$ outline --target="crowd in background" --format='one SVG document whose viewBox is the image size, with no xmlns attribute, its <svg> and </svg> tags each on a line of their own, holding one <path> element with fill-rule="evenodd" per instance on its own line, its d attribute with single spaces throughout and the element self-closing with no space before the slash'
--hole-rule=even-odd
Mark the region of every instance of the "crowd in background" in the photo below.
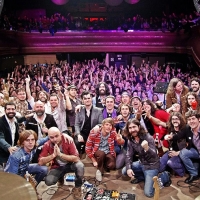
<svg viewBox="0 0 200 200">
<path fill-rule="evenodd" d="M 195 25 L 199 25 L 199 15 L 197 12 L 189 13 L 177 13 L 165 14 L 163 11 L 163 17 L 156 16 L 148 17 L 142 16 L 138 14 L 128 17 L 120 16 L 110 17 L 95 19 L 90 21 L 89 18 L 77 17 L 71 16 L 70 12 L 67 16 L 57 13 L 50 16 L 38 16 L 38 18 L 32 18 L 25 16 L 17 16 L 11 13 L 2 13 L 0 20 L 0 27 L 3 29 L 8 30 L 27 31 L 25 32 L 38 31 L 40 32 L 52 30 L 55 32 L 57 31 L 74 30 L 122 30 L 126 31 L 131 30 L 154 30 L 171 31 L 171 32 L 183 30 L 186 32 L 189 32 L 190 28 Z"/>
<path fill-rule="evenodd" d="M 46 185 L 49 186 L 64 181 L 63 176 L 73 168 L 76 177 L 73 195 L 80 200 L 82 180 L 84 175 L 84 165 L 81 160 L 85 154 L 91 159 L 93 166 L 97 168 L 95 180 L 102 181 L 103 172 L 122 168 L 122 174 L 134 178 L 130 183 L 135 184 L 145 181 L 144 194 L 150 198 L 154 195 L 153 182 L 153 176 L 159 176 L 160 187 L 168 187 L 171 183 L 169 171 L 180 177 L 184 177 L 186 171 L 189 175 L 184 182 L 190 184 L 194 181 L 199 179 L 199 163 L 200 141 L 199 137 L 200 123 L 200 76 L 199 71 L 188 65 L 186 70 L 157 62 L 153 63 L 143 60 L 139 67 L 133 61 L 131 65 L 106 66 L 105 61 L 100 62 L 96 59 L 70 64 L 63 60 L 58 64 L 43 64 L 17 65 L 12 72 L 8 74 L 7 78 L 0 78 L 0 89 L 0 170 L 5 167 L 4 171 L 24 176 L 26 170 L 35 175 L 38 184 L 44 180 Z M 50 171 L 45 164 L 50 164 Z M 38 146 L 44 144 L 42 148 Z M 37 146 L 35 150 L 36 140 Z"/>
<path fill-rule="evenodd" d="M 155 92 L 157 82 L 168 82 L 175 77 L 181 79 L 186 86 L 190 86 L 190 81 L 192 77 L 199 77 L 199 72 L 194 69 L 188 64 L 187 69 L 186 73 L 184 69 L 173 67 L 169 65 L 164 65 L 157 62 L 155 63 L 150 63 L 144 60 L 142 60 L 141 66 L 136 66 L 134 61 L 131 66 L 126 66 L 120 65 L 119 67 L 113 66 L 107 67 L 104 62 L 100 62 L 96 59 L 83 62 L 76 62 L 71 67 L 68 63 L 64 61 L 59 64 L 45 64 L 17 65 L 13 72 L 9 73 L 7 80 L 1 78 L 0 92 L 3 92 L 4 88 L 4 83 L 8 82 L 10 86 L 8 92 L 10 97 L 16 97 L 16 90 L 21 87 L 25 87 L 25 80 L 29 75 L 31 79 L 30 86 L 32 96 L 36 97 L 39 91 L 44 90 L 50 94 L 55 92 L 55 85 L 60 85 L 62 91 L 72 84 L 76 85 L 78 90 L 78 96 L 80 97 L 82 91 L 86 90 L 91 91 L 92 95 L 96 96 L 96 87 L 99 82 L 106 82 L 109 88 L 110 94 L 115 96 L 117 105 L 119 104 L 122 92 L 127 91 L 132 96 L 139 96 L 142 100 L 149 99 L 155 102 L 158 100 L 164 101 L 163 94 L 159 94 Z"/>
</svg>

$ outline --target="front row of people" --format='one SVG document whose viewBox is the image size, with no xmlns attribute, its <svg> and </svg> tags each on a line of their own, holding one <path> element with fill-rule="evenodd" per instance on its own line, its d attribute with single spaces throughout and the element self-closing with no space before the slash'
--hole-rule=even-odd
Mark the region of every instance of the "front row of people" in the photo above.
<svg viewBox="0 0 200 200">
<path fill-rule="evenodd" d="M 186 169 L 189 173 L 189 177 L 184 182 L 190 183 L 198 179 L 198 170 L 193 159 L 199 161 L 200 157 L 200 127 L 199 116 L 196 111 L 190 111 L 186 114 L 187 126 L 182 121 L 181 115 L 177 113 L 172 113 L 170 117 L 171 122 L 171 126 L 172 134 L 166 135 L 165 139 L 169 141 L 170 147 L 170 151 L 167 152 L 159 159 L 153 137 L 148 133 L 145 130 L 137 119 L 129 119 L 125 126 L 124 132 L 128 140 L 126 155 L 126 164 L 122 171 L 122 175 L 127 175 L 132 178 L 132 183 L 136 184 L 142 181 L 145 181 L 144 192 L 147 197 L 151 197 L 154 195 L 153 180 L 153 176 L 158 176 L 162 186 L 169 186 L 171 183 L 170 174 L 165 170 L 168 164 L 174 171 L 182 177 Z M 34 131 L 26 130 L 20 134 L 18 143 L 19 149 L 11 153 L 5 168 L 6 172 L 14 173 L 23 176 L 27 171 L 35 176 L 38 183 L 42 180 L 45 180 L 46 185 L 52 185 L 63 179 L 64 175 L 69 172 L 75 172 L 76 177 L 75 182 L 74 195 L 74 199 L 81 199 L 81 187 L 84 174 L 84 165 L 81 161 L 74 142 L 63 136 L 57 127 L 51 127 L 48 131 L 48 136 L 37 141 L 37 136 Z M 87 140 L 85 149 L 88 156 L 92 161 L 93 165 L 103 174 L 105 170 L 112 170 L 116 168 L 116 164 L 115 143 L 121 145 L 125 142 L 121 134 L 117 134 L 114 127 L 114 122 L 112 118 L 107 118 L 103 120 L 101 127 L 98 131 L 92 129 Z M 32 164 L 31 162 L 38 146 L 44 144 L 38 160 L 38 164 Z M 138 161 L 133 161 L 134 154 L 138 154 Z M 48 170 L 47 163 L 50 163 L 50 171 Z M 175 161 L 178 165 L 173 165 Z"/>
</svg>

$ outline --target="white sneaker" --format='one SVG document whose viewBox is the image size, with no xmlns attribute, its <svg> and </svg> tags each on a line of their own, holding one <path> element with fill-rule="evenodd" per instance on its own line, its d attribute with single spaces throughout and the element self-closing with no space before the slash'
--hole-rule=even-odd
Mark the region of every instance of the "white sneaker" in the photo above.
<svg viewBox="0 0 200 200">
<path fill-rule="evenodd" d="M 102 181 L 102 174 L 100 170 L 97 170 L 96 173 L 96 180 L 100 182 Z"/>
</svg>

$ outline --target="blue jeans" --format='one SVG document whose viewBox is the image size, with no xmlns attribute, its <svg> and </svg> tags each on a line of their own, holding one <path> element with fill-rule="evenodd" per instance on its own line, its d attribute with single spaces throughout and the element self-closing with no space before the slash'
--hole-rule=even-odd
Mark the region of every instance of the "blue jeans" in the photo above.
<svg viewBox="0 0 200 200">
<path fill-rule="evenodd" d="M 198 171 L 195 166 L 192 160 L 190 159 L 199 159 L 199 157 L 200 159 L 199 154 L 196 149 L 192 148 L 188 150 L 189 149 L 184 148 L 186 149 L 183 149 L 181 150 L 179 155 L 182 161 L 185 166 L 185 167 L 188 171 L 191 176 L 196 176 L 198 175 Z"/>
<path fill-rule="evenodd" d="M 47 174 L 48 173 L 48 169 L 47 166 L 41 166 L 35 163 L 33 164 L 29 164 L 28 169 L 29 174 L 35 175 L 35 180 L 36 180 L 38 184 L 42 181 Z"/>
<path fill-rule="evenodd" d="M 185 169 L 183 164 L 179 156 L 169 157 L 168 154 L 170 152 L 166 152 L 160 159 L 160 167 L 159 171 L 161 172 L 165 171 L 167 166 L 168 166 L 172 169 L 173 169 L 176 174 L 180 176 L 184 176 L 185 172 Z"/>
<path fill-rule="evenodd" d="M 119 169 L 123 167 L 125 163 L 126 153 L 126 152 L 123 148 L 118 155 L 117 153 L 116 160 L 116 169 Z"/>
<path fill-rule="evenodd" d="M 153 197 L 154 195 L 154 190 L 153 186 L 154 180 L 153 182 L 153 177 L 158 175 L 158 169 L 145 170 L 143 165 L 139 162 L 141 161 L 135 161 L 137 162 L 133 162 L 131 168 L 133 171 L 135 175 L 135 179 L 136 178 L 141 181 L 145 180 L 144 190 L 144 194 L 148 197 Z M 163 173 L 159 175 L 159 179 L 160 177 L 163 184 L 164 184 L 168 182 L 169 181 L 169 177 L 168 173 L 164 172 Z M 125 175 L 127 175 L 127 171 L 125 166 L 122 170 L 122 174 Z"/>
<path fill-rule="evenodd" d="M 63 166 L 61 166 L 55 169 L 51 169 L 47 176 L 46 176 L 45 180 L 45 184 L 49 186 L 52 185 L 56 184 L 60 178 L 63 178 L 65 174 L 71 172 L 75 172 L 75 177 L 76 175 L 75 181 L 75 185 L 76 187 L 80 187 L 82 184 L 82 180 L 84 173 L 84 164 L 80 161 L 79 161 L 75 163 L 69 163 Z"/>
</svg>

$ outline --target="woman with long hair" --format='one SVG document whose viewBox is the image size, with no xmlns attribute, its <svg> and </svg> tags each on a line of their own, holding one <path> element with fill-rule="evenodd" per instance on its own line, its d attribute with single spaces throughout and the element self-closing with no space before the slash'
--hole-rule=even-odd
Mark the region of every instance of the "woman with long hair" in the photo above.
<svg viewBox="0 0 200 200">
<path fill-rule="evenodd" d="M 181 113 L 184 115 L 186 111 L 186 105 L 185 107 L 186 99 L 186 94 L 187 94 L 189 90 L 188 89 L 179 78 L 172 78 L 168 86 L 167 92 L 166 95 L 166 108 L 170 108 L 173 104 L 177 103 L 180 104 L 181 108 Z"/>
<path fill-rule="evenodd" d="M 169 113 L 168 113 L 164 110 L 160 108 L 159 110 L 158 107 L 151 101 L 149 100 L 145 100 L 147 101 L 143 101 L 143 105 L 144 111 L 149 112 L 152 114 L 150 115 L 156 118 L 163 122 L 167 123 L 167 122 L 169 118 Z M 162 141 L 164 147 L 168 148 L 168 142 L 164 140 L 165 133 L 166 135 L 167 133 L 167 129 L 156 124 L 150 119 L 151 124 L 153 125 L 154 131 L 153 137 L 156 138 L 156 135 L 158 138 L 156 139 L 159 139 L 159 142 Z"/>
<path fill-rule="evenodd" d="M 184 139 L 180 139 L 177 141 L 169 140 L 169 151 L 166 152 L 160 159 L 160 172 L 165 171 L 165 170 L 167 166 L 171 168 L 175 173 L 177 175 L 183 177 L 185 173 L 185 168 L 179 156 L 180 151 L 184 148 L 186 147 L 186 140 Z M 180 112 L 172 112 L 169 119 L 168 124 L 168 134 L 172 135 L 176 135 L 180 133 L 180 131 L 184 129 L 186 126 L 186 122 L 185 124 L 184 118 Z M 166 140 L 168 137 L 168 135 L 166 135 L 165 138 Z"/>
</svg>

